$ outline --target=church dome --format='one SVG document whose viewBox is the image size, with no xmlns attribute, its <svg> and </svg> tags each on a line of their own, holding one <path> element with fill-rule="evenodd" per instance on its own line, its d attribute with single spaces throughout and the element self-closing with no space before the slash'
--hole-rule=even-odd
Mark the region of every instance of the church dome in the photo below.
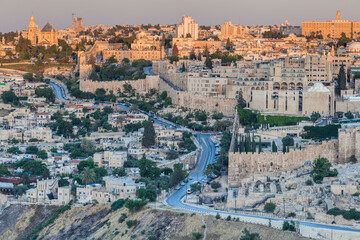
<svg viewBox="0 0 360 240">
<path fill-rule="evenodd" d="M 353 53 L 360 53 L 360 42 L 353 42 L 355 43 L 350 44 L 348 48 L 348 52 Z"/>
<path fill-rule="evenodd" d="M 52 25 L 49 24 L 49 22 L 43 27 L 42 32 L 51 32 L 52 28 L 53 29 Z"/>
</svg>

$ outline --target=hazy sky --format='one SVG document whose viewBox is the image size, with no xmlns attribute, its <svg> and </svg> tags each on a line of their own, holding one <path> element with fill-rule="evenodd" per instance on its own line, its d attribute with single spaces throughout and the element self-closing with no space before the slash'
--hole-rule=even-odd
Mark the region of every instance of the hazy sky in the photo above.
<svg viewBox="0 0 360 240">
<path fill-rule="evenodd" d="M 216 25 L 221 24 L 226 20 L 245 25 L 262 25 L 279 24 L 287 20 L 294 24 L 300 24 L 302 20 L 327 20 L 334 19 L 338 9 L 342 11 L 343 19 L 360 21 L 359 11 L 360 7 L 360 0 L 245 0 L 0 0 L 0 32 L 5 32 L 26 29 L 30 16 L 34 14 L 37 25 L 41 28 L 48 20 L 55 28 L 62 29 L 71 25 L 72 12 L 84 19 L 84 24 L 88 26 L 98 24 L 111 25 L 148 23 L 157 24 L 173 24 L 181 21 L 181 16 L 185 14 L 191 16 L 201 25 Z"/>
</svg>

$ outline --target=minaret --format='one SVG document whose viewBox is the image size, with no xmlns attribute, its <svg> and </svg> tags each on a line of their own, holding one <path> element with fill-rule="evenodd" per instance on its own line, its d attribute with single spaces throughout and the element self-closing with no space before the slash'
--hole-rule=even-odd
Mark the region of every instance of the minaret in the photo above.
<svg viewBox="0 0 360 240">
<path fill-rule="evenodd" d="M 37 32 L 38 28 L 35 22 L 35 20 L 33 14 L 30 18 L 28 29 L 28 36 L 27 36 L 29 40 L 30 40 L 32 45 L 36 45 L 37 43 Z"/>
<path fill-rule="evenodd" d="M 340 10 L 338 10 L 336 16 L 336 20 L 341 21 L 341 14 Z"/>
</svg>

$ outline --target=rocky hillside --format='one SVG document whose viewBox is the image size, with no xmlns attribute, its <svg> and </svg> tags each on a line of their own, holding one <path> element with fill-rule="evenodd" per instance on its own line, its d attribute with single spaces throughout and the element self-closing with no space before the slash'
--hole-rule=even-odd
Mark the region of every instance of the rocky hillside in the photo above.
<svg viewBox="0 0 360 240">
<path fill-rule="evenodd" d="M 204 235 L 209 239 L 239 239 L 243 231 L 246 227 L 250 232 L 258 232 L 263 240 L 296 240 L 305 239 L 293 233 L 278 230 L 258 225 L 238 222 L 234 221 L 218 220 L 211 216 L 203 216 L 199 214 L 192 214 L 172 212 L 163 210 L 157 210 L 147 207 L 138 212 L 131 213 L 125 208 L 120 209 L 115 212 L 111 211 L 110 205 L 98 205 L 78 206 L 74 205 L 69 209 L 65 209 L 49 206 L 31 206 L 13 205 L 4 211 L 3 215 L 0 218 L 0 239 L 26 239 L 57 240 L 72 239 L 70 240 L 87 239 L 139 239 L 144 240 L 153 239 L 177 239 L 181 240 L 196 239 L 194 236 L 198 235 L 199 239 L 204 239 Z"/>
</svg>

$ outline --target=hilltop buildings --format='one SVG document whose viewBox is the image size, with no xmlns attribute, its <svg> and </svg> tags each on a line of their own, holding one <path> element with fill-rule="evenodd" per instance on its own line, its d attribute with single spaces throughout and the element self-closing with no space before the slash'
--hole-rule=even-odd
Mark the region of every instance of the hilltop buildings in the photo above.
<svg viewBox="0 0 360 240">
<path fill-rule="evenodd" d="M 177 26 L 176 31 L 176 37 L 181 38 L 188 38 L 188 37 L 193 39 L 196 40 L 198 39 L 199 31 L 199 27 L 195 20 L 193 19 L 189 16 L 183 16 L 182 21 L 182 23 Z"/>
<path fill-rule="evenodd" d="M 58 30 L 53 28 L 50 24 L 49 22 L 41 29 L 36 25 L 35 21 L 34 16 L 31 16 L 29 21 L 28 30 L 23 32 L 22 34 L 24 38 L 26 38 L 30 40 L 32 45 L 43 45 L 45 46 L 58 45 Z"/>
<path fill-rule="evenodd" d="M 304 36 L 319 35 L 321 34 L 325 39 L 326 37 L 333 38 L 340 38 L 343 33 L 348 37 L 352 38 L 357 37 L 360 32 L 360 22 L 354 21 L 342 20 L 340 11 L 338 11 L 336 15 L 336 20 L 328 21 L 324 22 L 316 21 L 312 21 L 310 22 L 306 21 L 302 22 L 302 33 Z"/>
</svg>

